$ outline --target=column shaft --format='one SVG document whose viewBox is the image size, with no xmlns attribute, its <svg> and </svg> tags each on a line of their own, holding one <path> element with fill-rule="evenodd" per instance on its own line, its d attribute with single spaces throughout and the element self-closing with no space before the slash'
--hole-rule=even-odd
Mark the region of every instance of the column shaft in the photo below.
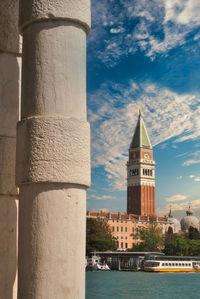
<svg viewBox="0 0 200 299">
<path fill-rule="evenodd" d="M 18 294 L 18 299 L 33 299 L 46 298 L 50 299 L 79 298 L 85 298 L 85 243 L 86 209 L 86 190 L 90 184 L 90 132 L 86 117 L 86 37 L 90 24 L 90 5 L 89 0 L 60 1 L 38 0 L 20 0 L 20 26 L 23 36 L 22 96 L 22 116 L 17 128 L 17 183 L 19 187 L 19 283 Z"/>
<path fill-rule="evenodd" d="M 17 221 L 18 191 L 15 185 L 15 167 L 16 145 L 16 125 L 19 118 L 19 96 L 20 74 L 20 64 L 18 22 L 18 0 L 7 0 L 9 1 L 0 0 L 0 298 L 12 299 L 16 299 L 17 295 Z"/>
</svg>

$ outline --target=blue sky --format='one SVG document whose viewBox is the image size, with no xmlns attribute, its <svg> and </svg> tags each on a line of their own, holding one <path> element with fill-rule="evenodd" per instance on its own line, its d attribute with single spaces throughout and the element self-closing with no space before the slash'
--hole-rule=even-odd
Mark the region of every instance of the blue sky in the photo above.
<svg viewBox="0 0 200 299">
<path fill-rule="evenodd" d="M 92 30 L 87 40 L 87 87 L 88 119 L 91 125 L 92 181 L 91 187 L 87 193 L 87 210 L 105 210 L 126 212 L 126 166 L 128 150 L 134 131 L 138 115 L 138 107 L 142 108 L 143 116 L 154 150 L 154 159 L 156 163 L 156 207 L 158 215 L 166 215 L 170 205 L 176 217 L 182 217 L 190 201 L 195 215 L 200 217 L 200 57 L 200 1 L 194 0 L 92 0 Z"/>
</svg>

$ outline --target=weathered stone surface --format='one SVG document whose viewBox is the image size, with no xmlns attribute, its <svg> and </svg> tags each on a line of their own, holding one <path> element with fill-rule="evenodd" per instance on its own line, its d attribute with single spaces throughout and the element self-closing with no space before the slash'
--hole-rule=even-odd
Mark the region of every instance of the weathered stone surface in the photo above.
<svg viewBox="0 0 200 299">
<path fill-rule="evenodd" d="M 86 120 L 86 33 L 89 29 L 90 23 L 90 0 L 21 0 L 21 13 L 20 24 L 23 36 L 22 107 L 22 120 L 18 123 L 17 134 L 17 182 L 19 189 L 19 284 L 18 298 L 23 299 L 67 299 L 85 299 L 85 234 L 86 190 L 90 183 L 90 142 L 89 125 Z"/>
<path fill-rule="evenodd" d="M 20 215 L 19 226 L 19 242 L 20 246 L 19 251 L 19 299 L 37 299 L 42 298 L 55 299 L 85 299 L 85 243 L 86 219 L 85 215 L 86 211 L 86 191 L 76 186 L 71 186 L 63 184 L 32 184 L 30 185 L 23 185 L 20 189 L 20 206 L 19 211 Z"/>
<path fill-rule="evenodd" d="M 0 71 L 1 69 L 0 76 L 0 136 L 16 137 L 16 124 L 19 118 L 19 100 L 20 78 L 20 58 L 17 58 L 13 55 L 5 53 L 0 53 Z"/>
<path fill-rule="evenodd" d="M 20 26 L 23 27 L 32 22 L 43 19 L 57 19 L 59 18 L 68 19 L 72 21 L 77 22 L 84 26 L 87 32 L 89 32 L 91 23 L 90 14 L 90 0 L 34 0 L 30 1 L 24 0 L 20 0 Z"/>
<path fill-rule="evenodd" d="M 17 171 L 16 175 L 17 185 L 29 183 L 50 182 L 71 183 L 89 186 L 90 184 L 90 133 L 89 124 L 86 122 L 75 118 L 53 117 L 33 118 L 18 122 L 17 158 Z"/>
<path fill-rule="evenodd" d="M 0 195 L 0 298 L 5 299 L 17 299 L 17 292 L 16 288 L 17 286 L 16 281 L 17 265 L 17 228 L 18 202 L 17 197 L 12 197 L 4 195 Z"/>
<path fill-rule="evenodd" d="M 61 21 L 38 23 L 33 24 L 24 31 L 23 56 L 23 72 L 28 75 L 22 77 L 22 119 L 26 117 L 37 115 L 62 115 L 84 119 L 86 120 L 86 85 L 85 81 L 86 73 L 86 37 L 85 33 L 80 27 Z"/>
<path fill-rule="evenodd" d="M 0 51 L 6 52 L 19 53 L 19 41 L 18 22 L 18 8 L 19 4 L 18 1 L 20 0 L 1 0 L 0 3 Z"/>
<path fill-rule="evenodd" d="M 16 138 L 9 138 L 1 137 L 0 135 L 0 194 L 9 195 L 16 195 L 17 197 L 18 192 L 17 188 L 15 184 L 15 166 L 16 146 Z"/>
</svg>

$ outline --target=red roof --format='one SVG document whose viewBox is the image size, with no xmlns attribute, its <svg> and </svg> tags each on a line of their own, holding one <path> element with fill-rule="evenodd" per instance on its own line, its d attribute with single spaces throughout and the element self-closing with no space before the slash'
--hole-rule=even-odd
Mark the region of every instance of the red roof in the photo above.
<svg viewBox="0 0 200 299">
<path fill-rule="evenodd" d="M 158 220 L 160 222 L 166 222 L 167 220 L 167 218 L 165 217 L 155 217 L 141 216 L 134 214 L 129 214 L 115 213 L 97 212 L 87 211 L 87 216 L 93 217 L 97 217 L 111 219 L 115 219 L 130 220 L 134 220 L 149 221 L 151 219 L 155 221 Z"/>
</svg>

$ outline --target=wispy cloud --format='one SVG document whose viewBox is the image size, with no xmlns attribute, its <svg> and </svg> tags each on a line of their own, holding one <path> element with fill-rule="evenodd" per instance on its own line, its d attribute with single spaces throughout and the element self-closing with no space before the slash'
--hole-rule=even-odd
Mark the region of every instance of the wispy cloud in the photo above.
<svg viewBox="0 0 200 299">
<path fill-rule="evenodd" d="M 200 151 L 196 151 L 192 153 L 191 152 L 190 157 L 193 157 L 189 159 L 185 161 L 184 160 L 183 166 L 188 166 L 196 164 L 200 164 Z M 192 136 L 193 135 L 196 135 L 197 133 L 198 132 L 193 132 Z M 182 136 L 182 140 L 186 137 L 185 135 L 183 138 Z"/>
<path fill-rule="evenodd" d="M 196 0 L 150 0 L 119 0 L 118 2 L 111 0 L 106 0 L 96 1 L 92 0 L 92 31 L 88 38 L 90 48 L 91 41 L 98 58 L 108 66 L 112 66 L 118 63 L 120 58 L 129 54 L 133 53 L 139 49 L 152 59 L 154 59 L 156 55 L 164 53 L 167 54 L 168 51 L 178 46 L 181 46 L 187 42 L 188 35 L 194 31 L 200 24 L 200 2 Z M 197 33 L 193 40 L 198 40 L 199 36 Z M 109 46 L 109 44 L 117 44 L 114 48 Z M 104 39 L 104 45 L 101 43 Z"/>
<path fill-rule="evenodd" d="M 200 159 L 190 159 L 186 161 L 182 164 L 185 166 L 188 166 L 196 164 L 200 164 Z"/>
<path fill-rule="evenodd" d="M 183 177 L 182 176 L 178 176 L 177 179 L 178 180 L 182 180 Z"/>
<path fill-rule="evenodd" d="M 87 196 L 87 199 L 102 200 L 115 199 L 115 197 L 114 196 L 106 195 L 100 196 L 92 194 L 91 194 Z"/>
<path fill-rule="evenodd" d="M 159 215 L 167 215 L 170 209 L 174 212 L 181 211 L 186 211 L 188 208 L 188 202 L 183 202 L 181 203 L 172 203 L 168 204 L 163 208 L 161 209 L 157 209 L 156 212 Z M 191 206 L 193 211 L 196 212 L 200 210 L 200 199 L 195 200 L 189 202 Z"/>
<path fill-rule="evenodd" d="M 178 195 L 174 195 L 170 197 L 165 198 L 165 201 L 170 202 L 182 201 L 188 198 L 188 196 L 184 195 L 176 194 Z"/>
<path fill-rule="evenodd" d="M 101 88 L 92 94 L 89 94 L 88 98 L 90 109 L 88 112 L 89 119 L 91 123 L 92 135 L 92 159 L 93 167 L 104 166 L 108 179 L 113 184 L 113 188 L 120 190 L 126 190 L 126 174 L 127 150 L 134 132 L 137 119 L 137 112 L 139 107 L 142 107 L 144 117 L 153 146 L 166 142 L 172 138 L 176 144 L 183 141 L 195 139 L 200 136 L 200 123 L 199 119 L 200 109 L 200 100 L 198 96 L 190 94 L 178 94 L 166 88 L 161 88 L 154 84 L 148 83 L 137 84 L 131 81 L 125 85 L 106 82 L 101 86 Z M 191 163 L 191 159 L 184 162 L 186 166 Z M 191 108 L 195 103 L 196 109 Z M 194 157 L 199 160 L 196 153 Z"/>
</svg>

